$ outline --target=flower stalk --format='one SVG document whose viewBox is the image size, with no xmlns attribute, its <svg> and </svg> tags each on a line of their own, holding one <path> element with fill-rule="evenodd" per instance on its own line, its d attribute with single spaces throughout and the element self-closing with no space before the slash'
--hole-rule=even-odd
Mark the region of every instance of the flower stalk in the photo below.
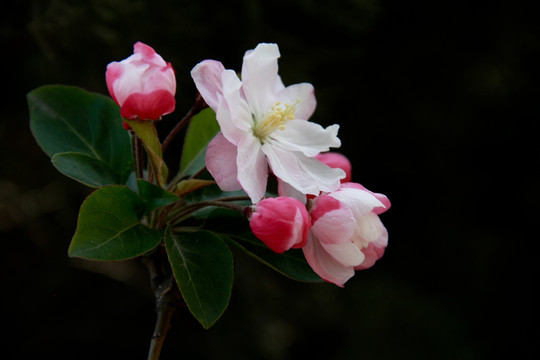
<svg viewBox="0 0 540 360">
<path fill-rule="evenodd" d="M 213 206 L 227 208 L 245 214 L 246 208 L 248 207 L 225 201 L 214 200 L 216 201 L 203 201 L 191 204 L 179 209 L 176 213 L 172 213 L 168 219 L 168 223 L 174 225 L 180 222 L 186 217 L 196 211 L 201 209 L 205 207 Z"/>
<path fill-rule="evenodd" d="M 133 162 L 135 174 L 137 179 L 143 178 L 143 165 L 144 167 L 143 161 L 142 144 L 140 139 L 132 130 L 131 132 L 132 154 L 133 158 Z"/>
</svg>

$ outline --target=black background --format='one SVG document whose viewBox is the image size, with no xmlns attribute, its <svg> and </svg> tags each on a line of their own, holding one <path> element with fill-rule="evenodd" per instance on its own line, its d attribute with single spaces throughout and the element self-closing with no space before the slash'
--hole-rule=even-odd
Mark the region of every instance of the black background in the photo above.
<svg viewBox="0 0 540 360">
<path fill-rule="evenodd" d="M 381 217 L 391 235 L 386 254 L 372 269 L 359 273 L 341 289 L 331 284 L 299 284 L 240 254 L 236 254 L 236 277 L 230 307 L 213 328 L 205 331 L 187 311 L 176 314 L 162 359 L 298 359 L 310 356 L 319 359 L 532 359 L 538 348 L 538 327 L 533 328 L 533 254 L 531 233 L 538 197 L 538 88 L 539 40 L 535 25 L 537 14 L 523 2 L 338 0 L 334 1 L 281 0 L 267 1 L 129 1 L 11 0 L 1 15 L 2 72 L 4 80 L 0 126 L 0 231 L 1 235 L 3 358 L 144 359 L 154 323 L 153 301 L 144 267 L 135 261 L 116 263 L 93 263 L 67 258 L 67 249 L 75 227 L 78 208 L 90 190 L 56 172 L 29 132 L 25 93 L 41 85 L 56 83 L 78 86 L 107 95 L 104 76 L 106 64 L 129 57 L 135 41 L 146 42 L 174 66 L 178 77 L 177 111 L 159 123 L 160 134 L 165 134 L 191 106 L 196 91 L 188 73 L 197 62 L 207 58 L 221 60 L 227 68 L 240 69 L 243 53 L 261 42 L 277 42 L 281 49 L 280 73 L 286 85 L 306 81 L 315 85 L 318 107 L 311 120 L 324 125 L 340 124 L 341 151 L 353 162 L 353 180 L 389 197 L 393 207 Z M 181 146 L 179 140 L 170 145 L 167 156 L 173 168 Z"/>
</svg>

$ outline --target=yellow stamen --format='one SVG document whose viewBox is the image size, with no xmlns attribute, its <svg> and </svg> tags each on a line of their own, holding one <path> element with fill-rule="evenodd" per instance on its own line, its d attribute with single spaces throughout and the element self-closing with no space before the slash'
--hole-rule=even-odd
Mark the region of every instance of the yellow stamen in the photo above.
<svg viewBox="0 0 540 360">
<path fill-rule="evenodd" d="M 281 106 L 281 102 L 277 102 L 276 104 L 272 106 L 270 111 L 267 112 L 261 120 L 256 122 L 253 128 L 253 132 L 255 136 L 259 138 L 262 143 L 265 139 L 276 130 L 284 130 L 287 122 L 295 119 L 296 105 L 300 102 L 299 100 L 293 105 L 288 104 L 284 104 L 285 107 Z"/>
</svg>

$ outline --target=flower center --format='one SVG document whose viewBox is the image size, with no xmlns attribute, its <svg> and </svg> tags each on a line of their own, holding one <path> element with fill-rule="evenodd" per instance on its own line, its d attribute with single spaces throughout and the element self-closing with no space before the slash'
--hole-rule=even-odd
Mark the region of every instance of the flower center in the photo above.
<svg viewBox="0 0 540 360">
<path fill-rule="evenodd" d="M 300 101 L 298 100 L 294 105 L 286 104 L 282 106 L 281 102 L 277 102 L 263 117 L 260 121 L 255 121 L 253 129 L 253 134 L 260 139 L 261 142 L 264 142 L 266 138 L 276 130 L 284 130 L 287 122 L 295 119 L 296 106 Z"/>
</svg>

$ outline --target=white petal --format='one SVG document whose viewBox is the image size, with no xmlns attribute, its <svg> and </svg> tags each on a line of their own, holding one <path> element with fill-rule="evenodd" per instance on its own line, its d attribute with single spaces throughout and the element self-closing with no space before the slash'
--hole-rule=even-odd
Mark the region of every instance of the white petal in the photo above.
<svg viewBox="0 0 540 360">
<path fill-rule="evenodd" d="M 125 60 L 120 63 L 123 67 L 122 77 L 121 75 L 113 84 L 114 93 L 119 104 L 123 104 L 128 97 L 133 93 L 142 93 L 143 89 L 143 86 L 141 82 L 141 79 L 144 72 L 150 65 L 143 65 L 137 66 L 130 62 L 124 62 Z M 132 55 L 133 58 L 136 55 Z"/>
<path fill-rule="evenodd" d="M 214 111 L 216 111 L 219 103 L 219 98 L 222 94 L 222 74 L 225 69 L 221 62 L 212 60 L 205 60 L 198 64 L 192 69 L 191 74 L 192 77 L 198 90 L 205 101 Z"/>
<path fill-rule="evenodd" d="M 284 104 L 286 103 L 291 105 L 296 104 L 295 118 L 304 120 L 308 120 L 311 116 L 316 108 L 316 102 L 313 85 L 308 83 L 301 83 L 289 86 L 276 94 L 277 100 Z"/>
<path fill-rule="evenodd" d="M 232 120 L 236 127 L 244 132 L 249 131 L 253 125 L 250 109 L 241 91 L 242 83 L 236 74 L 233 70 L 227 70 L 222 74 L 223 88 L 223 95 L 231 111 Z"/>
<path fill-rule="evenodd" d="M 354 267 L 350 266 L 345 266 L 337 261 L 329 254 L 326 251 L 315 236 L 310 236 L 306 244 L 302 249 L 305 257 L 312 269 L 323 279 L 342 287 L 344 283 L 354 275 Z"/>
<path fill-rule="evenodd" d="M 267 158 L 270 166 L 273 172 L 278 178 L 304 194 L 309 194 L 318 195 L 319 191 L 319 187 L 317 183 L 309 173 L 304 172 L 299 156 L 304 156 L 300 153 L 293 153 L 271 145 L 268 141 L 261 147 Z"/>
<path fill-rule="evenodd" d="M 236 167 L 237 150 L 236 146 L 230 143 L 220 131 L 209 144 L 206 153 L 206 164 L 207 168 L 221 189 L 225 191 L 234 191 L 242 189 L 237 179 L 237 165 Z"/>
<path fill-rule="evenodd" d="M 300 151 L 309 157 L 313 157 L 322 152 L 330 151 L 330 147 L 337 147 L 342 146 L 337 134 L 340 125 L 334 125 L 324 128 L 318 124 L 311 122 L 300 120 L 293 120 L 288 122 L 283 130 L 277 130 L 269 136 L 274 140 L 280 143 L 282 147 L 296 151 Z"/>
<path fill-rule="evenodd" d="M 276 94 L 285 89 L 285 85 L 284 85 L 280 76 L 278 75 L 276 78 L 275 84 L 274 91 Z"/>
<path fill-rule="evenodd" d="M 365 260 L 365 256 L 359 248 L 358 246 L 351 242 L 347 242 L 342 244 L 327 244 L 321 243 L 325 250 L 337 261 L 342 264 L 346 266 L 358 266 Z"/>
<path fill-rule="evenodd" d="M 365 248 L 371 243 L 377 243 L 378 247 L 385 246 L 387 245 L 388 235 L 386 229 L 377 215 L 371 212 L 369 212 L 361 217 L 356 219 L 356 227 L 354 237 L 354 242 L 361 248 Z"/>
<path fill-rule="evenodd" d="M 264 197 L 266 190 L 268 171 L 268 167 L 267 162 L 258 139 L 250 135 L 246 135 L 239 140 L 238 147 L 238 155 L 236 159 L 236 163 L 238 168 L 238 179 L 244 190 L 248 195 L 253 203 L 255 204 Z"/>
<path fill-rule="evenodd" d="M 298 154 L 303 157 L 301 163 L 303 171 L 308 174 L 318 183 L 319 191 L 328 192 L 336 191 L 340 186 L 340 179 L 342 179 L 346 176 L 345 172 L 341 169 L 335 168 L 331 168 L 328 166 L 313 158 L 305 157 L 302 154 Z"/>
<path fill-rule="evenodd" d="M 296 189 L 305 194 L 319 195 L 320 191 L 324 191 L 328 192 L 337 190 L 340 185 L 340 179 L 346 175 L 342 169 L 333 169 L 313 158 L 307 157 L 299 152 L 290 151 L 274 145 L 271 141 L 267 141 L 261 148 L 267 157 L 272 170 L 276 176 Z"/>
<path fill-rule="evenodd" d="M 216 113 L 216 118 L 225 137 L 232 143 L 237 145 L 241 137 L 247 133 L 251 133 L 252 121 L 248 106 L 241 93 L 242 82 L 238 78 L 235 72 L 231 70 L 225 70 L 222 74 L 223 94 Z"/>
<path fill-rule="evenodd" d="M 366 214 L 371 212 L 376 207 L 384 206 L 374 195 L 367 191 L 353 188 L 343 188 L 329 195 L 340 201 L 342 203 L 346 205 L 353 213 L 356 219 L 359 219 Z"/>
<path fill-rule="evenodd" d="M 252 111 L 256 118 L 261 118 L 268 109 L 276 103 L 275 94 L 276 85 L 278 82 L 278 65 L 277 60 L 280 56 L 279 50 L 277 44 L 269 44 L 261 43 L 253 50 L 247 52 L 243 59 L 242 72 L 242 80 L 244 93 Z"/>
<path fill-rule="evenodd" d="M 278 189 L 278 193 L 279 195 L 296 199 L 300 201 L 304 204 L 306 204 L 307 200 L 306 195 L 293 187 L 287 183 L 278 178 L 277 177 Z"/>
</svg>

